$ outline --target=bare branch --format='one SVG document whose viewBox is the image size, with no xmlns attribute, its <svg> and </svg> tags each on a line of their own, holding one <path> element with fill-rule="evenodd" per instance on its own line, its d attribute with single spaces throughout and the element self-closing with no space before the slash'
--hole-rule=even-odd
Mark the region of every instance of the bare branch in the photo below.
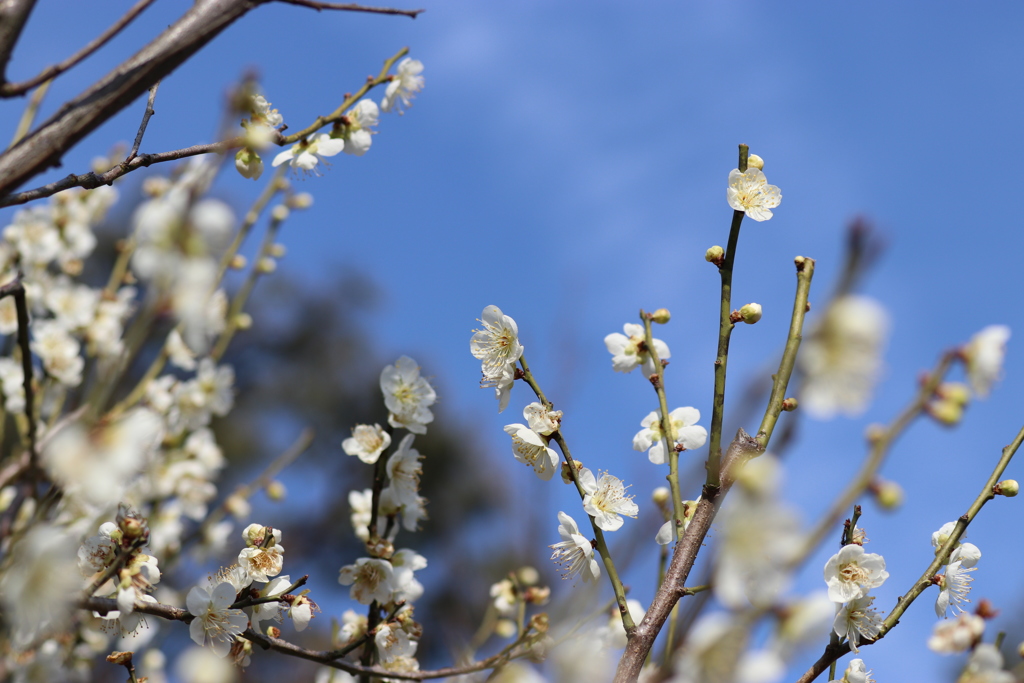
<svg viewBox="0 0 1024 683">
<path fill-rule="evenodd" d="M 22 276 L 20 272 L 12 282 L 0 287 L 0 299 L 9 296 L 14 296 L 18 325 L 17 335 L 22 357 L 22 367 L 24 376 L 23 385 L 25 396 L 25 412 L 27 421 L 29 463 L 29 470 L 34 474 L 38 465 L 38 459 L 36 439 L 37 427 L 33 414 L 34 399 L 33 384 L 33 377 L 29 336 L 29 317 Z"/>
<path fill-rule="evenodd" d="M 350 3 L 321 2 L 316 0 L 279 0 L 288 4 L 311 8 L 319 11 L 326 10 L 336 10 L 383 14 L 407 16 L 414 19 L 421 13 L 425 11 L 424 9 L 410 10 L 404 10 L 392 8 L 373 7 Z"/>
<path fill-rule="evenodd" d="M 62 62 L 48 67 L 34 77 L 18 83 L 5 83 L 0 86 L 0 97 L 8 98 L 21 95 L 40 84 L 57 76 L 73 67 L 85 59 L 105 44 L 122 30 L 155 0 L 140 0 L 110 27 L 96 38 L 76 53 Z"/>
<path fill-rule="evenodd" d="M 144 115 L 131 150 L 124 162 L 129 162 L 136 157 L 150 118 L 156 113 L 153 107 L 155 100 L 156 93 L 160 83 L 158 82 L 154 84 L 150 90 Z"/>
<path fill-rule="evenodd" d="M 183 16 L 151 42 L 63 107 L 29 136 L 0 156 L 0 196 L 6 195 L 26 181 L 50 167 L 59 166 L 63 155 L 78 142 L 187 60 L 236 20 L 266 0 L 197 0 Z"/>
<path fill-rule="evenodd" d="M 36 0 L 0 0 L 0 82 L 6 82 L 6 69 L 12 53 L 30 13 L 34 7 Z"/>
</svg>

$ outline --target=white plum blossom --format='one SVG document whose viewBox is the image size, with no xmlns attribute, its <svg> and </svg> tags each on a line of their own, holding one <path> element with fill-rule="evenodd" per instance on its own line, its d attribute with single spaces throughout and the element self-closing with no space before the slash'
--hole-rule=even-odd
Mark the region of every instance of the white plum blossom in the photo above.
<svg viewBox="0 0 1024 683">
<path fill-rule="evenodd" d="M 982 396 L 988 396 L 994 383 L 998 380 L 1001 373 L 1005 354 L 1005 346 L 1011 334 L 1010 328 L 1004 325 L 992 325 L 983 329 L 973 336 L 966 346 L 961 350 L 967 364 L 967 372 L 970 383 L 975 392 Z"/>
<path fill-rule="evenodd" d="M 844 603 L 854 599 L 864 597 L 870 589 L 880 586 L 890 576 L 885 569 L 885 561 L 881 555 L 865 552 L 862 546 L 850 544 L 845 546 L 836 554 L 829 559 L 824 568 L 824 578 L 828 586 L 829 598 L 835 603 Z"/>
<path fill-rule="evenodd" d="M 694 450 L 703 446 L 707 439 L 707 432 L 705 428 L 696 424 L 700 418 L 700 411 L 692 407 L 681 407 L 669 412 L 669 420 L 673 433 L 671 440 L 673 444 L 681 445 L 684 450 Z M 654 464 L 663 464 L 668 461 L 666 448 L 668 440 L 664 439 L 661 422 L 658 412 L 652 411 L 641 422 L 642 429 L 633 437 L 633 449 L 639 451 L 647 450 L 649 459 Z"/>
<path fill-rule="evenodd" d="M 593 517 L 596 525 L 604 531 L 614 531 L 620 528 L 624 522 L 621 515 L 636 517 L 639 509 L 632 496 L 626 496 L 625 487 L 619 479 L 607 473 L 602 474 L 600 479 L 596 479 L 592 471 L 587 468 L 580 468 L 578 475 L 579 483 L 585 493 L 583 504 L 585 511 Z"/>
<path fill-rule="evenodd" d="M 644 326 L 627 322 L 624 326 L 624 333 L 611 333 L 605 337 L 604 342 L 609 353 L 611 352 L 614 371 L 627 373 L 642 365 L 646 376 L 656 374 L 657 369 L 647 348 L 644 335 Z M 671 355 L 668 345 L 658 339 L 652 339 L 659 360 L 666 361 Z"/>
<path fill-rule="evenodd" d="M 403 658 L 410 658 L 416 654 L 417 642 L 413 641 L 405 630 L 391 623 L 385 623 L 378 626 L 374 637 L 374 641 L 382 663 L 387 664 Z"/>
<path fill-rule="evenodd" d="M 833 626 L 835 633 L 841 638 L 847 639 L 853 652 L 859 652 L 859 644 L 868 640 L 873 640 L 877 637 L 882 625 L 882 616 L 872 607 L 875 597 L 866 595 L 851 600 L 840 607 L 836 615 Z"/>
<path fill-rule="evenodd" d="M 1002 654 L 995 645 L 988 643 L 980 643 L 975 648 L 968 660 L 967 664 L 956 683 L 1016 683 L 1017 679 L 1013 672 L 1004 670 L 1004 660 Z"/>
<path fill-rule="evenodd" d="M 427 562 L 426 558 L 410 549 L 403 549 L 395 552 L 391 559 L 393 574 L 394 592 L 392 598 L 395 602 L 400 601 L 413 602 L 420 598 L 424 591 L 424 587 L 414 576 L 414 572 L 427 567 Z"/>
<path fill-rule="evenodd" d="M 273 540 L 265 543 L 266 528 L 258 524 L 251 524 L 242 532 L 242 536 L 246 541 L 248 547 L 241 550 L 237 558 L 238 565 L 244 570 L 253 581 L 266 582 L 272 577 L 277 575 L 282 571 L 284 548 L 279 544 L 283 533 L 278 529 L 273 529 Z"/>
<path fill-rule="evenodd" d="M 363 462 L 369 464 L 375 464 L 382 453 L 391 444 L 391 436 L 379 424 L 369 425 L 359 424 L 352 431 L 352 436 L 342 441 L 342 447 L 346 454 L 356 456 Z"/>
<path fill-rule="evenodd" d="M 799 405 L 815 418 L 828 419 L 839 413 L 852 417 L 861 414 L 867 406 L 882 366 L 881 355 L 887 337 L 888 317 L 882 306 L 874 300 L 864 296 L 848 295 L 838 299 L 829 306 L 824 315 L 811 329 L 805 340 L 798 360 L 804 379 Z"/>
<path fill-rule="evenodd" d="M 63 325 L 55 320 L 42 320 L 31 326 L 33 340 L 30 348 L 41 359 L 45 372 L 67 387 L 75 387 L 81 382 L 84 359 L 80 356 L 81 345 L 67 330 Z"/>
<path fill-rule="evenodd" d="M 865 664 L 862 659 L 856 658 L 850 661 L 845 671 L 841 680 L 844 683 L 875 683 L 875 679 L 870 677 L 871 671 L 867 669 Z"/>
<path fill-rule="evenodd" d="M 83 576 L 90 577 L 106 568 L 114 560 L 120 541 L 121 533 L 117 525 L 111 522 L 105 522 L 98 528 L 99 533 L 86 539 L 78 550 L 78 567 Z"/>
<path fill-rule="evenodd" d="M 260 623 L 264 621 L 281 621 L 281 612 L 284 605 L 280 602 L 266 602 L 251 606 L 251 628 L 256 631 L 261 631 Z M 274 578 L 265 584 L 258 592 L 260 598 L 271 597 L 280 597 L 292 584 L 289 574 Z"/>
<path fill-rule="evenodd" d="M 327 133 L 322 133 L 308 140 L 299 142 L 289 149 L 278 153 L 271 165 L 275 167 L 287 162 L 294 168 L 310 173 L 324 157 L 330 157 L 342 152 L 345 146 L 345 140 L 331 138 Z"/>
<path fill-rule="evenodd" d="M 143 470 L 163 438 L 163 420 L 149 408 L 138 407 L 130 410 L 117 419 L 103 426 L 88 428 L 79 421 L 70 423 L 51 437 L 42 450 L 42 463 L 52 478 L 61 485 L 66 494 L 99 506 L 119 503 L 127 485 Z"/>
<path fill-rule="evenodd" d="M 401 114 L 403 107 L 408 108 L 416 93 L 424 88 L 424 78 L 421 74 L 424 68 L 422 62 L 406 57 L 398 65 L 396 71 L 387 87 L 381 103 L 381 108 L 384 112 L 397 111 Z"/>
<path fill-rule="evenodd" d="M 675 526 L 674 519 L 669 519 L 660 527 L 655 539 L 657 544 L 662 545 L 666 545 L 676 539 Z M 688 500 L 682 501 L 683 514 L 682 525 L 682 531 L 684 532 L 691 522 L 696 511 L 699 500 Z"/>
<path fill-rule="evenodd" d="M 610 612 L 607 625 L 599 628 L 597 632 L 597 638 L 601 641 L 603 646 L 610 649 L 621 649 L 627 646 L 627 634 L 617 607 L 613 607 Z M 638 600 L 627 599 L 627 608 L 634 623 L 639 624 L 646 614 L 646 610 Z"/>
<path fill-rule="evenodd" d="M 224 581 L 211 589 L 201 586 L 194 586 L 186 597 L 186 606 L 189 612 L 195 616 L 189 628 L 191 638 L 197 645 L 204 646 L 208 645 L 220 658 L 227 655 L 236 636 L 247 628 L 249 619 L 240 609 L 230 609 L 230 605 L 235 601 L 236 593 L 235 587 Z"/>
<path fill-rule="evenodd" d="M 350 597 L 362 604 L 368 605 L 375 601 L 382 604 L 389 602 L 395 587 L 394 573 L 391 563 L 386 560 L 373 558 L 358 558 L 354 564 L 343 566 L 339 573 L 339 584 L 344 585 L 351 585 Z"/>
<path fill-rule="evenodd" d="M 741 172 L 737 169 L 732 170 L 729 175 L 727 194 L 728 203 L 734 210 L 743 212 L 749 217 L 758 222 L 769 220 L 773 216 L 771 209 L 776 208 L 781 203 L 781 191 L 777 186 L 769 185 L 763 172 L 758 168 L 751 166 L 745 172 Z"/>
<path fill-rule="evenodd" d="M 558 529 L 559 534 L 562 540 L 554 545 L 549 546 L 553 551 L 551 559 L 565 568 L 564 579 L 579 574 L 585 582 L 598 579 L 601 574 L 600 565 L 594 554 L 592 542 L 580 534 L 577 524 L 570 516 L 563 512 L 558 512 L 558 518 L 560 522 Z"/>
<path fill-rule="evenodd" d="M 967 597 L 973 577 L 968 573 L 975 571 L 976 567 L 965 568 L 960 561 L 954 561 L 949 563 L 938 584 L 941 591 L 936 599 L 935 608 L 936 615 L 940 618 L 945 618 L 948 609 L 952 609 L 954 614 L 964 611 L 961 603 L 970 602 Z"/>
<path fill-rule="evenodd" d="M 512 450 L 516 460 L 533 467 L 538 477 L 545 481 L 550 480 L 558 468 L 559 457 L 557 453 L 549 447 L 545 438 L 523 424 L 516 423 L 504 426 L 504 431 L 512 437 Z"/>
<path fill-rule="evenodd" d="M 484 308 L 480 320 L 483 329 L 475 330 L 470 345 L 472 356 L 481 360 L 484 377 L 493 376 L 509 366 L 514 366 L 523 353 L 523 347 L 518 339 L 518 327 L 514 319 L 502 313 L 501 309 L 493 305 L 489 305 Z"/>
<path fill-rule="evenodd" d="M 562 411 L 555 411 L 547 409 L 540 402 L 533 402 L 524 408 L 523 414 L 530 428 L 537 433 L 545 436 L 549 436 L 559 430 L 560 425 L 563 414 Z"/>
<path fill-rule="evenodd" d="M 372 143 L 372 128 L 378 124 L 379 118 L 379 110 L 376 103 L 368 99 L 361 99 L 346 115 L 348 122 L 344 130 L 344 137 L 345 141 L 344 152 L 352 155 L 361 156 L 367 152 Z"/>
<path fill-rule="evenodd" d="M 962 652 L 972 647 L 980 640 L 985 628 L 985 621 L 982 617 L 965 612 L 961 612 L 955 620 L 946 620 L 937 622 L 927 643 L 928 648 L 937 653 L 949 654 Z"/>
<path fill-rule="evenodd" d="M 947 563 L 960 562 L 962 567 L 967 568 L 974 567 L 981 558 L 981 551 L 973 543 L 958 541 L 949 556 Z M 931 542 L 937 556 L 942 547 L 949 539 L 956 527 L 956 522 L 948 522 L 931 535 Z M 965 537 L 966 533 L 960 535 L 961 539 Z"/>
<path fill-rule="evenodd" d="M 416 449 L 410 448 L 415 437 L 411 433 L 403 438 L 398 447 L 387 461 L 386 470 L 391 483 L 390 487 L 395 495 L 397 505 L 416 504 L 419 500 L 418 494 L 422 469 L 421 461 L 422 457 Z"/>
<path fill-rule="evenodd" d="M 397 428 L 402 427 L 413 433 L 426 434 L 426 425 L 433 421 L 434 417 L 429 407 L 437 401 L 436 393 L 427 380 L 420 376 L 420 369 L 416 361 L 407 356 L 401 356 L 395 364 L 384 367 L 380 377 L 380 384 L 386 406 L 390 412 L 388 420 L 391 426 Z"/>
</svg>

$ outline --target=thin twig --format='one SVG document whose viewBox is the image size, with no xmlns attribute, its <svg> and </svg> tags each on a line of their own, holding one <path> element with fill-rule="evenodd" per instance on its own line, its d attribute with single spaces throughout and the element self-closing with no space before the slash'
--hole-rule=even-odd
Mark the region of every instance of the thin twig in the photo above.
<svg viewBox="0 0 1024 683">
<path fill-rule="evenodd" d="M 424 9 L 410 10 L 366 6 L 350 3 L 321 2 L 316 0 L 279 0 L 286 3 L 315 9 L 319 11 L 326 10 L 336 10 L 383 14 L 407 16 L 414 19 L 421 13 L 425 11 Z"/>
<path fill-rule="evenodd" d="M 731 320 L 731 291 L 733 270 L 740 229 L 745 212 L 734 210 L 726 249 L 722 263 L 719 267 L 721 281 L 719 338 L 714 370 L 714 392 L 709 440 L 709 453 L 707 464 L 706 486 L 713 490 L 719 486 L 721 447 L 724 413 L 727 367 L 730 339 L 734 324 Z M 749 147 L 741 144 L 739 150 L 738 169 L 742 172 L 746 172 Z"/>
<path fill-rule="evenodd" d="M 945 542 L 936 552 L 934 560 L 930 563 L 921 576 L 905 594 L 898 598 L 896 607 L 887 615 L 875 639 L 858 643 L 862 647 L 877 642 L 896 626 L 900 618 L 914 601 L 929 587 L 934 585 L 931 579 L 948 560 L 951 552 L 959 543 L 969 524 L 977 517 L 984 505 L 995 497 L 994 488 L 1016 452 L 1024 442 L 1024 427 L 1022 427 L 1012 442 L 1003 448 L 1000 458 L 980 492 L 965 514 L 958 519 L 953 530 Z M 830 643 L 821 657 L 798 679 L 797 683 L 810 683 L 834 662 L 851 650 L 848 642 L 837 646 Z"/>
<path fill-rule="evenodd" d="M 121 164 L 127 164 L 136 157 L 150 118 L 155 114 L 154 106 L 155 98 L 160 81 L 156 81 L 150 89 L 146 107 L 142 120 L 131 150 L 125 159 Z"/>
<path fill-rule="evenodd" d="M 37 427 L 33 412 L 34 406 L 33 375 L 29 337 L 29 316 L 21 273 L 19 272 L 16 278 L 0 288 L 0 299 L 9 296 L 13 296 L 15 301 L 18 324 L 18 331 L 17 336 L 22 358 L 23 384 L 25 395 L 25 413 L 27 421 L 28 449 L 29 456 L 28 469 L 34 477 L 38 466 L 38 456 L 36 440 L 37 432 Z"/>
<path fill-rule="evenodd" d="M 53 81 L 44 81 L 32 94 L 23 112 L 11 141 L 10 146 L 16 145 L 29 131 L 41 106 L 42 102 Z"/>
<path fill-rule="evenodd" d="M 118 21 L 76 53 L 62 62 L 48 67 L 34 77 L 18 83 L 6 83 L 0 86 L 0 97 L 7 98 L 23 94 L 41 83 L 50 80 L 73 67 L 105 44 L 122 30 L 155 0 L 140 0 L 125 13 Z"/>
</svg>

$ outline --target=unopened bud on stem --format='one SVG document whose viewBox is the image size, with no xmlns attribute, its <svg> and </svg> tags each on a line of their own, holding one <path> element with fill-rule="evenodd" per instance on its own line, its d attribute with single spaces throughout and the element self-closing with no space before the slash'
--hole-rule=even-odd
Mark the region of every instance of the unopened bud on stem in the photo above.
<svg viewBox="0 0 1024 683">
<path fill-rule="evenodd" d="M 652 315 L 652 321 L 658 324 L 666 324 L 670 321 L 671 316 L 670 312 L 665 308 L 658 308 Z"/>
<path fill-rule="evenodd" d="M 1019 491 L 1019 485 L 1017 481 L 1012 479 L 1008 479 L 999 482 L 994 486 L 993 491 L 996 495 L 1002 495 L 1006 497 L 1015 497 Z"/>
<path fill-rule="evenodd" d="M 725 252 L 721 246 L 716 245 L 707 250 L 705 256 L 706 261 L 714 264 L 720 266 L 724 259 Z"/>
<path fill-rule="evenodd" d="M 740 308 L 739 312 L 741 321 L 747 324 L 755 324 L 762 318 L 762 308 L 760 304 L 754 303 L 749 303 Z"/>
<path fill-rule="evenodd" d="M 748 169 L 753 167 L 763 171 L 764 165 L 764 161 L 759 155 L 749 154 L 747 161 Z"/>
</svg>

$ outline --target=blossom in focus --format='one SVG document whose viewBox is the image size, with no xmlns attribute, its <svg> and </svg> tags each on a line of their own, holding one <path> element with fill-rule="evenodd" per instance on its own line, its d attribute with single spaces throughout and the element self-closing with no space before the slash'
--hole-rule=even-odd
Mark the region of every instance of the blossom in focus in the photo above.
<svg viewBox="0 0 1024 683">
<path fill-rule="evenodd" d="M 951 608 L 954 614 L 963 611 L 962 603 L 971 601 L 967 598 L 973 578 L 969 573 L 975 571 L 976 567 L 964 568 L 959 560 L 949 563 L 939 583 L 940 592 L 936 599 L 935 608 L 936 615 L 940 618 L 945 618 L 947 610 Z"/>
<path fill-rule="evenodd" d="M 395 587 L 394 572 L 391 563 L 385 560 L 373 558 L 358 558 L 354 564 L 343 566 L 339 573 L 339 584 L 344 585 L 351 585 L 350 597 L 364 605 L 368 605 L 375 601 L 383 604 L 388 602 Z"/>
<path fill-rule="evenodd" d="M 625 487 L 619 479 L 607 473 L 602 474 L 600 479 L 595 478 L 593 472 L 587 468 L 580 468 L 578 476 L 580 485 L 585 493 L 583 504 L 585 511 L 594 518 L 594 523 L 604 531 L 614 531 L 620 528 L 624 521 L 621 516 L 637 517 L 639 509 L 632 496 L 626 496 Z"/>
<path fill-rule="evenodd" d="M 991 325 L 976 333 L 962 350 L 963 355 L 966 360 L 968 379 L 975 392 L 982 396 L 987 396 L 995 382 L 1000 376 L 1005 355 L 1005 346 L 1011 334 L 1010 328 L 1004 325 Z"/>
<path fill-rule="evenodd" d="M 643 325 L 627 323 L 624 326 L 624 333 L 613 333 L 606 336 L 604 340 L 608 352 L 612 354 L 613 367 L 614 371 L 627 373 L 642 365 L 646 376 L 656 374 L 657 370 L 645 342 Z M 671 355 L 669 348 L 664 342 L 658 339 L 653 339 L 656 354 L 661 361 L 667 360 Z"/>
<path fill-rule="evenodd" d="M 543 405 L 538 402 L 533 402 L 524 408 L 523 414 L 530 428 L 537 433 L 548 437 L 559 429 L 561 421 L 563 415 L 562 411 L 555 411 L 546 409 Z"/>
<path fill-rule="evenodd" d="M 864 596 L 849 601 L 839 609 L 834 620 L 833 629 L 840 638 L 847 638 L 853 652 L 859 652 L 858 645 L 867 640 L 873 640 L 877 637 L 882 624 L 882 617 L 872 606 L 875 596 Z"/>
<path fill-rule="evenodd" d="M 424 88 L 424 78 L 420 75 L 424 68 L 422 62 L 406 57 L 398 65 L 395 74 L 387 87 L 381 105 L 381 109 L 386 112 L 396 110 L 402 114 L 402 108 L 408 108 L 416 93 Z"/>
<path fill-rule="evenodd" d="M 433 421 L 434 417 L 429 407 L 437 401 L 437 394 L 426 379 L 420 376 L 420 369 L 416 361 L 407 356 L 401 356 L 394 365 L 385 366 L 380 376 L 380 385 L 386 406 L 390 412 L 388 420 L 391 426 L 397 428 L 402 427 L 413 433 L 426 434 L 426 425 Z"/>
<path fill-rule="evenodd" d="M 669 420 L 673 433 L 671 442 L 682 446 L 684 450 L 693 450 L 703 446 L 707 438 L 706 428 L 696 425 L 700 418 L 700 411 L 692 407 L 681 407 L 669 412 Z M 649 461 L 655 464 L 664 464 L 667 460 L 667 441 L 664 437 L 660 418 L 658 412 L 652 411 L 641 422 L 642 429 L 633 437 L 633 449 L 640 451 L 648 450 Z"/>
<path fill-rule="evenodd" d="M 546 439 L 525 425 L 517 423 L 504 426 L 504 431 L 512 437 L 512 449 L 516 460 L 533 467 L 538 477 L 545 481 L 550 480 L 558 468 L 559 457 L 557 453 L 549 447 Z"/>
<path fill-rule="evenodd" d="M 580 534 L 577 524 L 570 516 L 563 512 L 558 512 L 558 518 L 560 522 L 558 529 L 562 541 L 550 546 L 553 551 L 551 559 L 565 568 L 564 578 L 579 574 L 585 582 L 598 579 L 601 574 L 600 565 L 594 554 L 592 542 Z"/>
<path fill-rule="evenodd" d="M 728 203 L 734 210 L 743 212 L 749 217 L 759 222 L 767 220 L 772 217 L 771 209 L 776 208 L 781 203 L 781 192 L 777 186 L 769 185 L 763 172 L 755 167 L 749 167 L 746 172 L 741 172 L 737 169 L 732 170 L 729 175 L 729 186 L 727 192 Z"/>
<path fill-rule="evenodd" d="M 362 99 L 345 115 L 349 122 L 345 127 L 343 135 L 345 141 L 344 152 L 356 156 L 361 156 L 368 151 L 372 143 L 372 135 L 375 131 L 370 129 L 377 125 L 379 120 L 379 110 L 376 103 L 368 99 Z"/>
<path fill-rule="evenodd" d="M 240 551 L 237 560 L 238 564 L 248 575 L 253 581 L 266 582 L 272 577 L 277 575 L 282 571 L 284 548 L 279 544 L 283 533 L 278 529 L 273 529 L 273 540 L 264 544 L 266 528 L 258 524 L 251 524 L 241 533 L 247 543 L 247 547 Z"/>
<path fill-rule="evenodd" d="M 845 546 L 836 554 L 829 559 L 824 568 L 824 578 L 828 586 L 829 597 L 833 602 L 842 603 L 865 596 L 870 589 L 880 586 L 890 576 L 885 569 L 885 562 L 881 555 L 865 552 L 862 546 L 851 544 Z"/>
<path fill-rule="evenodd" d="M 356 425 L 352 432 L 352 436 L 342 441 L 342 447 L 346 454 L 356 456 L 363 462 L 369 464 L 375 464 L 382 453 L 391 444 L 391 436 L 377 424 L 371 425 Z"/>
<path fill-rule="evenodd" d="M 798 360 L 804 379 L 799 405 L 817 419 L 828 419 L 839 413 L 854 417 L 861 414 L 867 406 L 882 366 L 881 353 L 887 337 L 888 319 L 883 307 L 872 299 L 848 294 L 835 301 L 806 336 Z"/>
<path fill-rule="evenodd" d="M 287 162 L 293 167 L 307 172 L 312 171 L 323 158 L 333 156 L 344 150 L 345 140 L 331 138 L 328 134 L 324 133 L 316 136 L 309 140 L 299 142 L 289 149 L 278 153 L 271 165 L 275 167 Z"/>
<path fill-rule="evenodd" d="M 480 320 L 483 329 L 475 330 L 470 343 L 470 349 L 473 356 L 481 360 L 482 370 L 481 387 L 496 387 L 496 396 L 499 400 L 499 413 L 506 409 L 515 376 L 516 363 L 522 355 L 523 348 L 518 339 L 518 328 L 516 323 L 511 317 L 504 314 L 497 306 L 489 305 L 484 308 Z"/>
<path fill-rule="evenodd" d="M 956 619 L 937 622 L 927 643 L 928 648 L 937 653 L 949 654 L 962 652 L 972 647 L 980 640 L 985 628 L 985 621 L 982 617 L 965 612 L 961 612 Z"/>
<path fill-rule="evenodd" d="M 421 456 L 416 449 L 410 448 L 415 437 L 412 433 L 403 438 L 398 447 L 388 460 L 386 470 L 391 483 L 390 488 L 394 491 L 397 505 L 416 504 L 419 499 L 418 492 L 422 473 Z"/>
<path fill-rule="evenodd" d="M 236 636 L 247 628 L 249 619 L 240 609 L 230 609 L 230 605 L 235 601 L 236 591 L 230 583 L 224 582 L 215 586 L 212 590 L 199 586 L 193 587 L 186 597 L 186 608 L 195 617 L 189 626 L 190 636 L 197 645 L 204 646 L 209 645 L 217 656 L 223 657 L 227 655 Z"/>
<path fill-rule="evenodd" d="M 424 591 L 424 587 L 414 576 L 414 572 L 427 567 L 427 559 L 412 549 L 402 549 L 395 552 L 391 559 L 393 571 L 394 589 L 392 600 L 396 602 L 403 601 L 410 603 L 415 601 L 421 597 Z"/>
</svg>

